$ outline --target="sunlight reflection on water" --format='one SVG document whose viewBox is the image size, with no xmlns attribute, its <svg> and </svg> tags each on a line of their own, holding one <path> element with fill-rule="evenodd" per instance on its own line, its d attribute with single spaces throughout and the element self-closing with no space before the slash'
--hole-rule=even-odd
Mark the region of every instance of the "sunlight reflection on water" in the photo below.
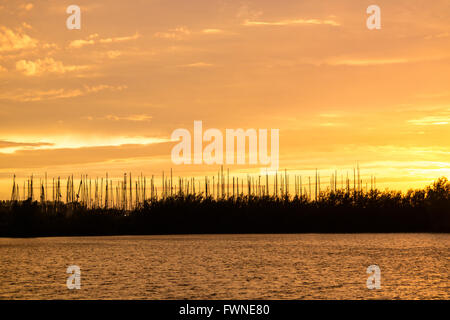
<svg viewBox="0 0 450 320">
<path fill-rule="evenodd" d="M 154 236 L 88 237 L 17 239 L 0 239 L 0 299 L 6 299 L 450 299 L 450 293 L 448 266 L 450 235 L 446 234 L 299 234 L 295 235 L 188 235 Z M 368 290 L 366 286 L 366 268 L 373 263 L 381 267 L 381 290 Z M 81 290 L 68 290 L 66 286 L 66 268 L 70 265 L 78 265 L 81 269 Z"/>
</svg>

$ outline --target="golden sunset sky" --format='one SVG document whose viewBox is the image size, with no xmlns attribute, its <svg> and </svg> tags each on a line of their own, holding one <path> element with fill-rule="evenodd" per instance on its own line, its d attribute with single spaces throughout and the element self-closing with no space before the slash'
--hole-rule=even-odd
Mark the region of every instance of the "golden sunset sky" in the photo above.
<svg viewBox="0 0 450 320">
<path fill-rule="evenodd" d="M 280 168 L 296 174 L 312 175 L 316 167 L 323 173 L 324 179 L 336 170 L 345 175 L 359 162 L 364 179 L 376 174 L 379 187 L 404 190 L 426 185 L 440 176 L 450 176 L 450 1 L 446 0 L 323 0 L 267 1 L 209 0 L 43 1 L 0 1 L 0 199 L 9 199 L 13 173 L 22 181 L 28 175 L 42 176 L 46 172 L 51 176 L 86 173 L 93 177 L 106 175 L 119 177 L 125 172 L 161 175 L 162 170 L 173 168 L 176 175 L 200 176 L 217 171 L 218 166 L 197 165 L 177 166 L 171 163 L 170 152 L 175 143 L 169 141 L 171 133 L 178 128 L 193 130 L 193 120 L 202 120 L 204 129 L 280 128 Z M 368 30 L 366 7 L 375 3 L 381 7 L 381 30 Z M 81 7 L 81 30 L 68 30 L 66 9 L 71 3 Z M 232 166 L 233 174 L 260 173 L 260 166 Z"/>
</svg>

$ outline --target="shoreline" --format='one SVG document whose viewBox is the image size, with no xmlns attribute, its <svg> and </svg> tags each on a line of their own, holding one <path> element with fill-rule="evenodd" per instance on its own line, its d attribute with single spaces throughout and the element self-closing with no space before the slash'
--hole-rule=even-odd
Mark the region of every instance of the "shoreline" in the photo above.
<svg viewBox="0 0 450 320">
<path fill-rule="evenodd" d="M 59 238 L 96 237 L 133 237 L 156 236 L 228 236 L 239 235 L 243 236 L 260 235 L 308 235 L 378 235 L 405 234 L 410 234 L 446 235 L 450 233 L 449 231 L 437 232 L 415 232 L 396 231 L 392 232 L 327 232 L 329 233 L 321 232 L 314 232 L 292 233 L 244 233 L 178 233 L 156 234 L 90 234 L 68 235 L 50 235 L 28 236 L 0 236 L 0 239 L 28 239 L 51 238 Z"/>
<path fill-rule="evenodd" d="M 180 194 L 160 199 L 149 199 L 137 204 L 133 210 L 96 206 L 90 207 L 78 202 L 65 203 L 61 201 L 0 201 L 0 237 L 78 236 L 136 235 L 205 234 L 234 234 L 353 233 L 450 233 L 450 183 L 445 177 L 423 190 L 416 190 L 405 193 L 372 190 L 368 192 L 350 192 L 341 191 L 325 193 L 317 200 L 311 200 L 305 197 L 275 196 L 241 196 L 216 199 L 202 195 Z"/>
</svg>

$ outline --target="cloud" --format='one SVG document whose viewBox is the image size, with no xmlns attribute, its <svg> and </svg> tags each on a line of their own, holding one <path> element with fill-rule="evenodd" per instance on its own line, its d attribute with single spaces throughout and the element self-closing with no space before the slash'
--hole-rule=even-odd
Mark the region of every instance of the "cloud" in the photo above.
<svg viewBox="0 0 450 320">
<path fill-rule="evenodd" d="M 428 40 L 430 39 L 434 39 L 445 38 L 450 37 L 450 32 L 445 32 L 441 33 L 433 35 L 429 35 L 424 38 Z"/>
<path fill-rule="evenodd" d="M 42 46 L 42 48 L 47 49 L 57 49 L 59 48 L 57 44 L 53 43 L 44 43 Z"/>
<path fill-rule="evenodd" d="M 87 45 L 91 45 L 95 44 L 95 41 L 91 39 L 92 40 L 85 40 L 81 39 L 79 40 L 73 40 L 69 45 L 69 47 L 74 48 L 80 48 Z"/>
<path fill-rule="evenodd" d="M 63 74 L 67 72 L 81 71 L 84 70 L 89 69 L 89 66 L 82 66 L 72 65 L 66 66 L 60 61 L 56 61 L 52 58 L 47 58 L 43 59 L 39 59 L 35 61 L 20 60 L 16 62 L 16 70 L 21 72 L 27 76 L 36 76 L 41 75 L 45 73 L 56 73 Z"/>
<path fill-rule="evenodd" d="M 203 28 L 202 33 L 207 34 L 217 34 L 224 33 L 224 31 L 220 29 L 204 29 Z"/>
<path fill-rule="evenodd" d="M 52 143 L 44 142 L 16 142 L 12 141 L 0 140 L 0 147 L 1 149 L 5 148 L 16 147 L 34 147 L 45 146 L 49 146 L 53 145 Z"/>
<path fill-rule="evenodd" d="M 254 10 L 249 7 L 250 6 L 246 4 L 242 4 L 238 9 L 236 13 L 236 18 L 241 19 L 245 18 L 248 19 L 252 19 L 252 20 L 257 18 L 263 14 L 263 11 L 259 10 Z"/>
<path fill-rule="evenodd" d="M 426 56 L 420 56 L 408 58 L 401 57 L 387 58 L 363 58 L 341 57 L 336 57 L 328 59 L 324 61 L 317 61 L 311 63 L 317 65 L 326 64 L 334 66 L 366 66 L 389 65 L 394 64 L 417 63 L 431 61 L 437 61 L 447 59 L 450 57 L 447 55 L 428 55 Z"/>
<path fill-rule="evenodd" d="M 25 34 L 20 31 L 13 31 L 13 30 L 3 26 L 0 26 L 0 52 L 6 52 L 19 50 L 32 49 L 37 47 L 38 41 Z"/>
<path fill-rule="evenodd" d="M 202 68 L 215 66 L 213 64 L 202 62 L 196 62 L 198 63 L 194 63 L 183 65 L 181 65 L 181 67 L 196 68 Z"/>
<path fill-rule="evenodd" d="M 337 22 L 333 20 L 309 19 L 294 19 L 296 20 L 292 20 L 270 21 L 272 22 L 264 21 L 255 21 L 247 20 L 242 24 L 245 26 L 280 26 L 303 25 L 322 25 L 339 26 L 341 25 Z"/>
<path fill-rule="evenodd" d="M 158 32 L 154 34 L 154 37 L 163 39 L 167 39 L 180 40 L 191 34 L 191 31 L 185 27 L 178 27 L 174 29 L 171 29 L 167 32 Z"/>
<path fill-rule="evenodd" d="M 132 36 L 117 37 L 102 39 L 101 38 L 98 42 L 103 44 L 106 43 L 112 43 L 128 41 L 137 39 L 141 36 L 137 33 Z"/>
<path fill-rule="evenodd" d="M 12 93 L 11 92 L 0 94 L 0 99 L 15 101 L 20 102 L 34 102 L 39 101 L 59 99 L 79 97 L 84 96 L 88 94 L 95 93 L 106 90 L 115 91 L 121 91 L 127 88 L 126 86 L 119 86 L 101 85 L 96 86 L 86 86 L 81 89 L 66 89 L 38 90 L 26 90 L 22 89 Z"/>
<path fill-rule="evenodd" d="M 139 38 L 141 36 L 137 33 L 133 34 L 135 35 L 130 36 L 105 38 L 97 39 L 99 35 L 97 34 L 93 34 L 88 37 L 89 38 L 83 39 L 74 40 L 69 43 L 69 47 L 74 48 L 80 48 L 86 46 L 86 45 L 103 44 L 122 42 L 134 40 Z"/>
<path fill-rule="evenodd" d="M 139 122 L 144 121 L 148 121 L 152 119 L 152 116 L 145 114 L 138 114 L 134 115 L 125 116 L 107 115 L 105 118 L 105 119 L 115 121 L 123 121 L 121 120 L 130 121 L 134 121 Z"/>
<path fill-rule="evenodd" d="M 325 123 L 321 123 L 318 125 L 325 127 L 334 127 L 343 126 L 346 124 L 342 123 L 327 122 Z"/>
<path fill-rule="evenodd" d="M 122 56 L 122 52 L 120 51 L 115 50 L 111 50 L 106 52 L 106 56 L 111 59 L 114 59 L 120 56 L 121 54 Z"/>
<path fill-rule="evenodd" d="M 450 123 L 450 116 L 446 115 L 448 116 L 427 116 L 419 119 L 415 119 L 409 120 L 407 122 L 414 125 L 419 125 L 423 126 L 428 125 L 446 125 Z"/>
<path fill-rule="evenodd" d="M 19 137 L 13 137 L 8 140 L 0 140 L 0 149 L 10 149 L 9 151 L 1 150 L 1 152 L 8 153 L 14 149 L 14 151 L 21 150 L 44 150 L 67 149 L 89 148 L 96 147 L 113 147 L 125 145 L 146 145 L 156 143 L 168 142 L 171 140 L 167 138 L 136 136 L 129 137 L 127 136 L 110 136 L 104 137 L 100 136 L 90 137 L 75 134 L 70 136 L 47 136 L 44 138 L 47 142 L 34 142 L 35 138 L 27 136 Z"/>
<path fill-rule="evenodd" d="M 0 159 L 0 169 L 38 168 L 59 165 L 69 165 L 95 163 L 123 159 L 131 159 L 144 158 L 158 156 L 170 156 L 170 151 L 174 144 L 170 139 L 146 137 L 109 137 L 104 141 L 83 141 L 81 137 L 71 136 L 62 143 L 57 143 L 53 146 L 38 148 L 31 150 L 17 150 L 14 152 L 3 153 Z M 71 141 L 75 142 L 72 145 Z"/>
<path fill-rule="evenodd" d="M 19 6 L 20 9 L 24 9 L 24 10 L 28 11 L 32 10 L 34 6 L 33 3 L 25 3 L 27 4 L 23 4 Z"/>
<path fill-rule="evenodd" d="M 399 59 L 351 59 L 337 60 L 329 61 L 327 64 L 338 66 L 342 65 L 349 66 L 368 66 L 377 65 L 396 64 L 412 62 L 412 61 L 407 59 L 401 58 L 397 58 Z"/>
<path fill-rule="evenodd" d="M 24 23 L 23 21 L 22 26 L 27 29 L 32 29 L 32 26 L 29 24 L 25 22 Z"/>
<path fill-rule="evenodd" d="M 110 90 L 117 91 L 121 91 L 127 88 L 127 86 L 119 86 L 101 85 L 97 85 L 99 86 L 94 86 L 88 87 L 90 86 L 85 86 L 85 92 L 88 93 L 94 93 L 108 89 Z"/>
<path fill-rule="evenodd" d="M 99 35 L 96 33 L 88 36 L 87 39 L 84 39 L 74 40 L 70 42 L 69 47 L 76 48 L 80 48 L 86 45 L 91 45 L 95 44 L 95 40 L 94 39 L 98 38 Z"/>
<path fill-rule="evenodd" d="M 10 154 L 15 152 L 19 150 L 33 150 L 43 148 L 47 148 L 53 146 L 53 143 L 43 142 L 19 142 L 3 140 L 0 140 L 0 154 Z"/>
</svg>

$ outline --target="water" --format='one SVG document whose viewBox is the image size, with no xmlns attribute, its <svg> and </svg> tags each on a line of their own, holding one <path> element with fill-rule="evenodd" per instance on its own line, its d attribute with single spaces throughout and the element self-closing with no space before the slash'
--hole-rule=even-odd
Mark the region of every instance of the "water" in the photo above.
<svg viewBox="0 0 450 320">
<path fill-rule="evenodd" d="M 17 239 L 0 239 L 0 299 L 6 299 L 446 299 L 450 299 L 449 272 L 450 234 L 302 234 L 298 235 L 198 235 L 154 236 L 92 237 Z M 381 268 L 381 289 L 369 290 L 366 286 L 366 268 L 374 263 Z M 67 276 L 66 269 L 69 265 L 78 265 L 81 269 L 81 290 L 68 290 L 66 284 Z"/>
</svg>

